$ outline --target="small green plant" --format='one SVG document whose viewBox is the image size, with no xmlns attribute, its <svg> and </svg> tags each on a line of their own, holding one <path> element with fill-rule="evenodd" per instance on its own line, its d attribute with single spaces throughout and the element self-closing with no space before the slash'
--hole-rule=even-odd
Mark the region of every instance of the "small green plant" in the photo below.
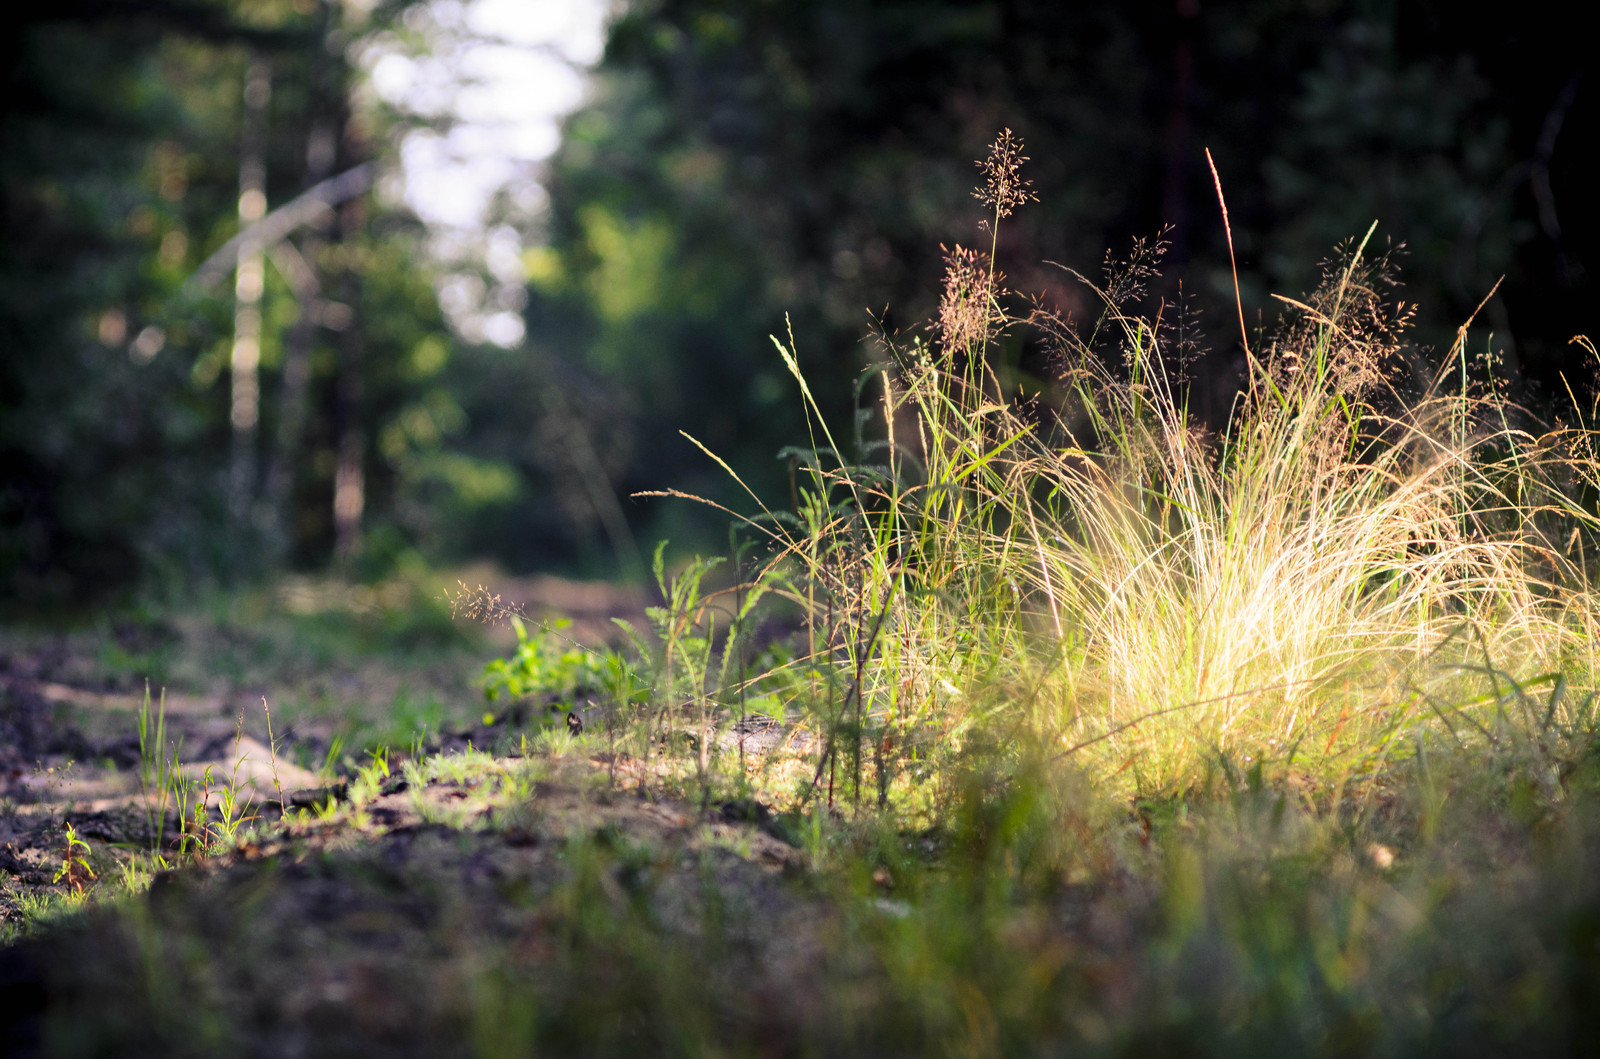
<svg viewBox="0 0 1600 1059">
<path fill-rule="evenodd" d="M 337 733 L 332 736 L 321 764 L 315 771 L 319 778 L 325 782 L 336 778 L 344 761 L 345 737 L 343 733 Z"/>
<path fill-rule="evenodd" d="M 353 805 L 360 807 L 377 796 L 385 783 L 391 777 L 391 769 L 389 761 L 389 751 L 386 746 L 367 751 L 368 763 L 357 768 L 355 777 L 349 788 L 349 800 Z"/>
<path fill-rule="evenodd" d="M 206 769 L 201 780 L 194 780 L 182 772 L 177 752 L 174 748 L 170 770 L 172 800 L 179 824 L 177 856 L 181 858 L 202 856 L 207 846 L 207 801 L 213 780 L 210 765 Z"/>
<path fill-rule="evenodd" d="M 238 752 L 243 740 L 243 714 L 239 718 L 236 730 L 232 770 L 226 782 L 220 784 L 209 764 L 198 781 L 184 774 L 181 759 L 181 740 L 169 746 L 166 721 L 164 689 L 153 713 L 149 688 L 147 684 L 138 719 L 140 750 L 139 776 L 151 856 L 159 859 L 166 849 L 166 826 L 169 807 L 178 818 L 178 857 L 208 855 L 236 843 L 240 830 L 257 819 L 254 793 L 242 794 L 237 775 L 244 759 Z M 273 739 L 271 752 L 274 783 L 281 797 L 281 787 L 276 778 L 276 743 Z M 217 818 L 214 823 L 211 817 L 213 796 L 216 801 Z M 270 710 L 267 715 L 270 740 Z"/>
<path fill-rule="evenodd" d="M 147 890 L 156 872 L 167 870 L 171 866 L 160 854 L 141 854 L 136 852 L 119 865 L 119 881 L 122 888 L 127 894 L 138 894 Z"/>
<path fill-rule="evenodd" d="M 229 782 L 223 785 L 218 792 L 218 818 L 214 840 L 225 847 L 233 845 L 237 840 L 240 829 L 256 820 L 259 814 L 254 811 L 255 796 L 253 791 L 245 795 L 241 802 L 239 793 L 240 789 L 236 779 L 240 761 L 236 749 L 234 771 Z M 206 776 L 209 781 L 209 768 Z"/>
<path fill-rule="evenodd" d="M 149 839 L 152 853 L 158 853 L 164 848 L 167 810 L 172 798 L 183 783 L 176 746 L 169 755 L 165 708 L 165 688 L 161 693 L 153 717 L 150 689 L 147 681 L 138 719 L 140 754 L 139 777 Z"/>
<path fill-rule="evenodd" d="M 518 646 L 510 657 L 492 660 L 483 671 L 481 684 L 486 700 L 493 702 L 504 696 L 514 700 L 536 694 L 549 694 L 569 702 L 582 691 L 599 689 L 603 686 L 608 652 L 587 650 L 561 634 L 572 625 L 570 621 L 559 621 L 531 633 L 521 617 L 511 614 L 509 621 L 518 638 Z"/>
<path fill-rule="evenodd" d="M 269 739 L 268 744 L 273 780 L 273 787 L 278 799 L 280 813 L 287 815 L 287 807 L 284 800 L 284 790 L 277 769 L 277 761 L 279 753 L 279 746 L 273 728 L 270 707 L 264 695 L 262 699 Z"/>
<path fill-rule="evenodd" d="M 65 826 L 64 833 L 65 843 L 61 863 L 52 881 L 56 883 L 65 882 L 69 890 L 74 893 L 82 893 L 87 880 L 95 879 L 96 875 L 87 858 L 91 848 L 77 833 L 74 824 L 68 821 Z"/>
</svg>

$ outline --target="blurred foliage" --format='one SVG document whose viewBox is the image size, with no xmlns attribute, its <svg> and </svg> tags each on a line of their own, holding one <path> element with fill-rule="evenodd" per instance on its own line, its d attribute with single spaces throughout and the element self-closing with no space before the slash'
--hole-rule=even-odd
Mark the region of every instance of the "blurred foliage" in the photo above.
<svg viewBox="0 0 1600 1059">
<path fill-rule="evenodd" d="M 1561 394 L 1556 372 L 1577 366 L 1567 345 L 1595 291 L 1583 263 L 1595 231 L 1580 147 L 1593 133 L 1595 109 L 1581 74 L 1586 58 L 1569 8 L 1540 0 L 1484 21 L 1432 0 L 1381 3 L 1161 0 L 1109 5 L 1028 0 L 787 3 L 639 0 L 614 21 L 590 105 L 569 119 L 551 177 L 550 245 L 530 254 L 529 331 L 632 398 L 634 438 L 624 476 L 630 489 L 672 484 L 729 498 L 719 472 L 673 433 L 681 425 L 778 496 L 784 470 L 770 455 L 800 435 L 791 387 L 767 339 L 792 319 L 802 364 L 825 400 L 848 396 L 847 378 L 882 355 L 870 333 L 919 326 L 933 315 L 943 244 L 987 247 L 972 161 L 1004 126 L 1024 140 L 1041 202 L 1003 232 L 1000 253 L 1010 262 L 1045 262 L 1010 275 L 1009 286 L 1064 311 L 1093 312 L 1056 262 L 1094 276 L 1097 262 L 1141 237 L 1167 240 L 1166 276 L 1152 293 L 1196 320 L 1208 359 L 1195 407 L 1224 416 L 1241 376 L 1227 245 L 1203 148 L 1214 154 L 1229 204 L 1247 320 L 1275 320 L 1272 291 L 1296 296 L 1316 285 L 1321 262 L 1376 219 L 1398 256 L 1423 343 L 1442 348 L 1502 275 L 1507 279 L 1484 312 L 1508 367 Z M 1014 350 L 1021 385 L 1044 388 L 1048 367 L 1026 349 Z"/>
<path fill-rule="evenodd" d="M 943 245 L 985 245 L 971 162 L 1005 126 L 1024 141 L 1042 203 L 1007 228 L 999 251 L 1020 267 L 1007 284 L 1065 312 L 1091 310 L 1058 262 L 1093 276 L 1104 252 L 1165 233 L 1167 275 L 1155 288 L 1211 351 L 1193 404 L 1216 420 L 1240 379 L 1227 249 L 1202 148 L 1213 151 L 1228 195 L 1247 319 L 1271 320 L 1269 292 L 1304 292 L 1335 245 L 1378 219 L 1400 255 L 1423 342 L 1442 346 L 1503 275 L 1481 318 L 1532 402 L 1583 374 L 1566 340 L 1589 327 L 1594 206 L 1583 190 L 1582 151 L 1596 120 L 1574 11 L 1540 0 L 1488 22 L 1433 0 L 1238 0 L 1063 4 L 1032 0 L 811 1 L 637 0 L 618 9 L 588 103 L 568 120 L 547 180 L 551 206 L 528 252 L 527 346 L 511 351 L 464 341 L 445 324 L 421 226 L 369 192 L 290 240 L 320 280 L 328 311 L 297 324 L 299 302 L 276 262 L 267 263 L 253 502 L 244 517 L 229 511 L 231 291 L 185 288 L 196 268 L 238 232 L 244 78 L 253 55 L 272 67 L 263 161 L 269 209 L 388 150 L 397 115 L 352 100 L 355 48 L 382 32 L 416 37 L 404 16 L 419 0 L 363 6 L 322 0 L 69 0 L 7 12 L 0 47 L 0 585 L 22 603 L 89 599 L 98 590 L 176 586 L 340 558 L 352 572 L 375 576 L 409 559 L 491 554 L 513 566 L 645 571 L 641 555 L 660 536 L 711 548 L 721 516 L 629 498 L 663 486 L 731 500 L 724 474 L 677 435 L 681 428 L 728 458 L 764 497 L 786 496 L 788 465 L 772 456 L 804 435 L 799 403 L 767 337 L 792 327 L 803 366 L 837 416 L 860 366 L 883 356 L 871 333 L 918 327 L 933 314 Z M 332 502 L 341 463 L 362 481 L 361 540 L 341 539 Z M 1050 367 L 1023 341 L 1006 352 L 1016 385 L 1048 392 Z M 289 382 L 298 356 L 308 368 L 299 392 Z"/>
<path fill-rule="evenodd" d="M 26 604 L 84 600 L 129 587 L 158 590 L 264 572 L 280 565 L 323 566 L 335 548 L 334 481 L 341 458 L 356 468 L 364 496 L 364 539 L 347 553 L 357 573 L 379 575 L 417 548 L 448 554 L 481 509 L 510 501 L 522 486 L 508 461 L 464 445 L 475 378 L 496 369 L 506 354 L 462 344 L 443 323 L 416 220 L 381 205 L 371 193 L 337 205 L 268 257 L 262 313 L 260 423 L 253 437 L 249 510 L 229 511 L 229 361 L 234 329 L 232 275 L 206 289 L 189 279 L 239 229 L 244 78 L 253 57 L 266 60 L 272 77 L 262 152 L 268 208 L 277 209 L 319 181 L 369 162 L 383 146 L 382 116 L 352 108 L 351 42 L 392 21 L 405 4 L 383 5 L 365 18 L 353 6 L 312 0 L 159 0 L 138 5 L 72 0 L 10 11 L 0 45 L 5 89 L 0 145 L 0 575 L 1 593 Z M 321 288 L 315 299 L 293 289 L 281 259 L 299 257 Z"/>
</svg>

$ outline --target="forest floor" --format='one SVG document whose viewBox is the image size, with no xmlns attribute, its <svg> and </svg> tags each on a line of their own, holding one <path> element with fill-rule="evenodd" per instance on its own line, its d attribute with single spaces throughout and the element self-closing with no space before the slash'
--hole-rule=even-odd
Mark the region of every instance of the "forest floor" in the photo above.
<svg viewBox="0 0 1600 1059">
<path fill-rule="evenodd" d="M 476 681 L 486 661 L 513 644 L 508 633 L 453 622 L 436 585 L 411 581 L 372 589 L 299 581 L 170 615 L 144 613 L 73 630 L 6 627 L 0 640 L 0 1055 L 636 1055 L 1388 1054 L 1559 1051 L 1600 1027 L 1600 832 L 1578 780 L 1560 806 L 1472 776 L 1420 787 L 1392 777 L 1319 808 L 1255 774 L 1186 800 L 1109 804 L 1066 773 L 957 788 L 940 827 L 795 801 L 812 759 L 768 744 L 753 787 L 697 787 L 682 758 L 639 762 L 594 729 L 576 736 L 546 707 L 490 713 Z M 566 614 L 588 638 L 643 610 L 638 593 L 548 580 L 496 586 L 536 616 Z M 174 750 L 189 807 L 150 796 L 162 784 L 159 742 Z"/>
<path fill-rule="evenodd" d="M 495 1054 L 535 1033 L 505 994 L 505 981 L 572 941 L 550 928 L 562 909 L 582 919 L 598 911 L 625 949 L 648 933 L 651 989 L 700 991 L 713 973 L 741 995 L 767 998 L 753 1024 L 770 1033 L 799 1017 L 819 981 L 827 903 L 800 884 L 805 856 L 763 803 L 747 798 L 711 805 L 671 796 L 671 779 L 566 728 L 558 708 L 488 712 L 477 678 L 487 660 L 515 643 L 508 631 L 451 619 L 442 584 L 403 581 L 376 588 L 295 580 L 261 592 L 220 598 L 183 616 L 139 613 L 77 629 L 0 627 L 0 943 L 0 1053 L 59 1054 Z M 613 617 L 643 623 L 643 594 L 613 585 L 495 577 L 496 589 L 532 620 L 561 617 L 565 634 L 595 645 L 618 633 Z M 623 1045 L 654 1035 L 639 1020 L 670 1026 L 682 1015 L 655 996 L 631 1005 L 588 990 L 560 1005 L 607 1009 L 579 1035 Z M 716 935 L 716 967 L 684 964 L 710 937 Z"/>
</svg>

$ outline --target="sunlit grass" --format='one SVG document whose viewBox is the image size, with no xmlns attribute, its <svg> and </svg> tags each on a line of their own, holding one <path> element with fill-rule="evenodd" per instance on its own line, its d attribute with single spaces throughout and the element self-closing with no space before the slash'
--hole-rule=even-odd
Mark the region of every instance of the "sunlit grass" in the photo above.
<svg viewBox="0 0 1600 1059">
<path fill-rule="evenodd" d="M 1405 345 L 1406 307 L 1388 290 L 1384 264 L 1365 257 L 1370 231 L 1305 302 L 1287 298 L 1283 324 L 1247 358 L 1247 384 L 1226 424 L 1209 429 L 1190 413 L 1171 328 L 1138 312 L 1154 251 L 1144 246 L 1100 287 L 1083 280 L 1102 311 L 1084 327 L 1040 310 L 1011 314 L 991 261 L 961 247 L 951 252 L 941 316 L 930 338 L 889 345 L 892 361 L 863 379 L 864 400 L 848 440 L 832 433 L 798 364 L 793 335 L 777 344 L 812 420 L 808 444 L 793 451 L 798 481 L 787 506 L 760 499 L 745 527 L 768 548 L 746 593 L 763 588 L 801 608 L 806 643 L 789 672 L 790 699 L 822 739 L 809 795 L 887 805 L 973 739 L 1014 752 L 1026 746 L 1092 772 L 1103 789 L 1143 795 L 1190 788 L 1220 757 L 1246 766 L 1265 760 L 1325 791 L 1384 767 L 1426 731 L 1483 747 L 1549 747 L 1551 733 L 1589 724 L 1598 608 L 1585 551 L 1593 540 L 1594 437 L 1575 399 L 1564 426 L 1551 431 L 1505 397 L 1493 365 L 1468 362 L 1469 326 L 1437 364 Z M 990 362 L 990 350 L 1021 335 L 1049 346 L 1062 368 L 1057 407 L 1023 398 Z M 674 611 L 695 616 L 673 635 L 704 637 L 717 620 L 715 601 L 697 592 Z"/>
<path fill-rule="evenodd" d="M 1360 347 L 1375 322 L 1348 319 L 1360 259 L 1353 257 L 1316 317 L 1266 353 L 1269 359 L 1225 436 L 1201 437 L 1161 373 L 1158 347 L 1130 328 L 1132 385 L 1087 368 L 1078 390 L 1099 434 L 1099 452 L 1069 452 L 1030 465 L 1049 492 L 1050 539 L 1030 575 L 1056 620 L 1077 632 L 1060 691 L 1064 736 L 1075 743 L 1103 736 L 1088 756 L 1159 786 L 1185 782 L 1206 753 L 1288 754 L 1316 775 L 1363 768 L 1398 734 L 1494 694 L 1489 668 L 1513 666 L 1523 680 L 1558 670 L 1584 684 L 1591 679 L 1593 599 L 1583 567 L 1551 540 L 1552 523 L 1581 538 L 1593 520 L 1573 503 L 1559 509 L 1546 498 L 1561 469 L 1528 454 L 1533 438 L 1507 427 L 1508 410 L 1492 395 L 1423 393 L 1399 413 L 1400 397 L 1382 387 L 1378 370 L 1390 349 Z"/>
</svg>

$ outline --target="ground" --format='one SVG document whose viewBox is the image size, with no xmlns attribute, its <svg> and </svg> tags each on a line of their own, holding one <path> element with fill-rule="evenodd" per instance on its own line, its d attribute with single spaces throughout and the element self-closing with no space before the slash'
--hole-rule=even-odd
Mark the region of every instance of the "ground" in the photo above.
<svg viewBox="0 0 1600 1059">
<path fill-rule="evenodd" d="M 802 796 L 818 750 L 794 727 L 746 732 L 745 781 L 733 767 L 702 784 L 690 752 L 639 760 L 582 703 L 485 701 L 477 681 L 486 661 L 515 644 L 511 635 L 451 621 L 437 582 L 368 587 L 294 583 L 167 612 L 145 611 L 76 628 L 0 628 L 0 1055 L 728 1055 L 1569 1054 L 1600 1031 L 1600 836 L 1593 810 L 1600 766 L 1592 741 L 1575 743 L 1546 781 L 1513 756 L 1435 753 L 1332 791 L 1302 786 L 1289 771 L 1219 769 L 1201 789 L 1131 801 L 1107 796 L 1069 762 L 995 750 L 948 763 L 931 812 L 905 815 Z M 534 611 L 552 594 L 589 623 L 571 630 L 592 637 L 643 604 L 638 595 L 547 582 L 514 587 Z M 732 730 L 718 747 L 725 767 L 741 760 Z M 563 720 L 570 705 L 591 722 L 576 736 Z"/>
<path fill-rule="evenodd" d="M 207 1052 L 226 1041 L 259 1055 L 328 1054 L 370 1045 L 392 1054 L 450 1054 L 498 974 L 516 975 L 550 946 L 539 910 L 562 894 L 640 919 L 668 950 L 717 943 L 719 972 L 795 1011 L 818 964 L 817 927 L 828 914 L 793 881 L 804 874 L 803 856 L 754 798 L 700 806 L 651 789 L 594 735 L 572 736 L 557 704 L 500 704 L 501 717 L 488 711 L 475 677 L 505 636 L 442 619 L 434 607 L 407 621 L 398 612 L 418 605 L 417 586 L 391 587 L 392 600 L 331 584 L 301 583 L 221 602 L 202 617 L 129 620 L 69 631 L 8 628 L 0 647 L 6 739 L 0 746 L 0 924 L 16 943 L 0 961 L 8 1050 L 136 1054 L 146 1047 Z M 507 586 L 512 603 L 576 618 L 570 633 L 593 642 L 608 631 L 610 616 L 640 617 L 636 593 L 545 578 Z M 158 721 L 203 822 L 159 789 Z M 186 943 L 229 958 L 195 960 Z"/>
</svg>

